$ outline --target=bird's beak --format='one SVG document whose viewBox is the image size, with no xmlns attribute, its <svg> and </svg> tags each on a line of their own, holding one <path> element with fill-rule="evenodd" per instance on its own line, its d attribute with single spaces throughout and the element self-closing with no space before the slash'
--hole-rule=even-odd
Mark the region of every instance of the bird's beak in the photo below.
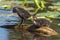
<svg viewBox="0 0 60 40">
<path fill-rule="evenodd" d="M 36 30 L 39 30 L 44 31 L 45 32 L 52 36 L 53 35 L 58 35 L 58 33 L 54 30 L 48 27 L 41 27 Z"/>
</svg>

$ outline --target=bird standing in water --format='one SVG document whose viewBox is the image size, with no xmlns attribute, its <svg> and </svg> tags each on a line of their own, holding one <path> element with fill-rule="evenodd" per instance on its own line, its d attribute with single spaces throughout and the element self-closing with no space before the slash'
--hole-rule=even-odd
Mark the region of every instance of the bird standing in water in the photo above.
<svg viewBox="0 0 60 40">
<path fill-rule="evenodd" d="M 28 12 L 24 9 L 20 7 L 14 7 L 13 10 L 14 13 L 18 13 L 16 14 L 21 18 L 21 22 L 20 22 L 19 26 L 22 30 L 21 29 L 22 33 L 21 35 L 22 39 L 23 40 L 24 36 L 24 34 L 23 30 L 24 32 L 23 27 L 24 29 L 23 25 L 20 24 L 24 23 L 24 21 L 32 15 L 28 14 L 30 13 Z M 20 29 L 19 28 L 19 30 L 20 30 Z M 20 39 L 19 38 L 19 40 L 20 40 Z"/>
</svg>

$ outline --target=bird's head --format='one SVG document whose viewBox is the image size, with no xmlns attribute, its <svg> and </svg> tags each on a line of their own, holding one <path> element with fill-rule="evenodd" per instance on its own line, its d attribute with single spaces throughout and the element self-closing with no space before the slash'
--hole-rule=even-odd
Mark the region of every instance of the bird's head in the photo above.
<svg viewBox="0 0 60 40">
<path fill-rule="evenodd" d="M 17 13 L 17 11 L 18 7 L 14 7 L 12 11 L 14 12 L 12 13 Z"/>
</svg>

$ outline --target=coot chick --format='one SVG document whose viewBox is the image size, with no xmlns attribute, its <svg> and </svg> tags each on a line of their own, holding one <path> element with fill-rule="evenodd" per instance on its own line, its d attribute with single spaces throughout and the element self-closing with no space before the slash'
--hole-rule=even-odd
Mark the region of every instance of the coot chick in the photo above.
<svg viewBox="0 0 60 40">
<path fill-rule="evenodd" d="M 18 7 L 14 7 L 13 10 L 13 12 L 19 14 L 17 15 L 23 19 L 26 19 L 30 17 L 31 15 L 30 16 L 29 12 L 22 8 Z"/>
</svg>

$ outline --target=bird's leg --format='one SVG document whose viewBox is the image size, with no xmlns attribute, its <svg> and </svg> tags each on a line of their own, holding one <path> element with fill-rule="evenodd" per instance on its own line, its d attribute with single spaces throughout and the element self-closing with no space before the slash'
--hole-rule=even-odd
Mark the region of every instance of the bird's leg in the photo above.
<svg viewBox="0 0 60 40">
<path fill-rule="evenodd" d="M 25 35 L 24 32 L 24 24 L 23 26 L 24 22 L 24 18 L 23 20 L 22 27 L 22 39 L 23 39 Z"/>
</svg>

